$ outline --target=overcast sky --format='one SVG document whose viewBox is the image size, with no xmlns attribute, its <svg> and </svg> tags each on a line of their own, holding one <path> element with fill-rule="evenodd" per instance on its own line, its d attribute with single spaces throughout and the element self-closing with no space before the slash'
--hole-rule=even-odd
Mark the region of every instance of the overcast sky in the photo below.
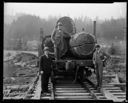
<svg viewBox="0 0 128 103">
<path fill-rule="evenodd" d="M 115 18 L 126 17 L 126 3 L 124 2 L 120 2 L 122 3 L 100 3 L 102 4 L 94 3 L 62 3 L 4 3 L 4 13 L 7 15 L 15 15 L 17 13 L 23 13 L 30 14 L 38 16 L 42 18 L 48 18 L 48 16 L 69 16 L 73 18 L 77 18 L 82 16 L 84 17 L 86 16 L 92 18 L 90 19 L 95 19 L 97 16 L 100 19 L 104 20 L 105 19 L 111 19 L 112 17 Z"/>
</svg>

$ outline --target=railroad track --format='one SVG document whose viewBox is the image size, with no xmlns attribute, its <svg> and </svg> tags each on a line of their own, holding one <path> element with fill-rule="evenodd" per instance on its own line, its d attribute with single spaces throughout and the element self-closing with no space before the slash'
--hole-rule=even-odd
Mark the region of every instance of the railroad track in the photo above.
<svg viewBox="0 0 128 103">
<path fill-rule="evenodd" d="M 94 88 L 92 87 L 91 86 L 88 82 L 84 83 L 81 84 L 77 82 L 75 83 L 73 83 L 73 80 L 69 79 L 64 79 L 56 82 L 54 92 L 55 92 L 54 97 L 55 100 L 92 100 L 103 99 L 107 99 L 108 98 L 104 98 L 106 97 L 104 96 Z M 95 91 L 95 92 L 93 91 L 94 89 Z"/>
<path fill-rule="evenodd" d="M 86 80 L 83 82 L 79 82 L 73 83 L 73 80 L 70 78 L 63 78 L 56 80 L 53 84 L 50 77 L 49 84 L 49 90 L 52 92 L 45 95 L 41 94 L 41 79 L 40 75 L 37 75 L 33 82 L 30 86 L 30 87 L 22 99 L 33 99 L 50 100 L 112 100 L 116 102 L 120 102 L 126 100 L 126 93 L 121 90 L 120 87 L 120 86 L 124 86 L 125 84 L 110 83 L 104 84 L 103 83 L 103 87 L 101 91 L 96 90 L 92 82 L 88 80 Z M 112 78 L 115 76 L 111 76 Z"/>
<path fill-rule="evenodd" d="M 63 78 L 63 79 L 58 80 L 57 79 L 55 83 L 52 83 L 50 78 L 49 82 L 49 90 L 52 92 L 45 95 L 41 94 L 41 88 L 40 86 L 41 82 L 39 78 L 38 82 L 39 83 L 37 83 L 34 91 L 32 95 L 31 93 L 31 98 L 29 99 L 33 99 L 50 100 L 112 100 L 116 102 L 120 102 L 126 100 L 126 93 L 124 92 L 120 89 L 120 85 L 126 85 L 124 84 L 114 84 L 110 83 L 106 84 L 103 84 L 103 87 L 101 91 L 96 90 L 92 82 L 88 80 L 86 80 L 82 83 L 73 83 L 73 80 L 69 79 L 67 79 Z M 111 77 L 113 77 L 112 75 Z"/>
</svg>

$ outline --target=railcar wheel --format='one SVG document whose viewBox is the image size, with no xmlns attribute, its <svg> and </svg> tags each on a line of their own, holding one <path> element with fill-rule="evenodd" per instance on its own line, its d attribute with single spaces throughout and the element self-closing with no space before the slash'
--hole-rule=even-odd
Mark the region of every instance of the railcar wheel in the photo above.
<svg viewBox="0 0 128 103">
<path fill-rule="evenodd" d="M 78 75 L 78 80 L 84 80 L 84 68 L 80 67 L 79 66 Z"/>
<path fill-rule="evenodd" d="M 90 68 L 86 68 L 84 69 L 85 73 L 85 75 L 84 73 L 85 77 L 88 77 L 92 75 L 92 71 L 90 70 L 88 69 Z"/>
</svg>

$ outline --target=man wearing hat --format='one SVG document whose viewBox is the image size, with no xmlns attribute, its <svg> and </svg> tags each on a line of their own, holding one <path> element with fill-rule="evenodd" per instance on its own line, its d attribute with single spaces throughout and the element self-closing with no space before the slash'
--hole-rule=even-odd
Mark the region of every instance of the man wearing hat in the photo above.
<svg viewBox="0 0 128 103">
<path fill-rule="evenodd" d="M 102 85 L 102 80 L 103 70 L 104 64 L 104 60 L 109 58 L 110 56 L 101 50 L 101 46 L 97 44 L 95 48 L 95 51 L 93 55 L 93 63 L 95 67 L 96 71 L 97 79 L 98 81 L 99 79 L 99 82 L 97 81 L 98 83 L 97 88 L 100 89 Z M 99 76 L 100 76 L 100 77 L 99 78 Z"/>
<path fill-rule="evenodd" d="M 44 47 L 44 56 L 43 54 L 40 58 L 40 73 L 42 77 L 41 80 L 42 82 L 41 83 L 42 93 L 48 93 L 49 92 L 48 89 L 48 84 L 49 78 L 51 74 L 52 66 L 52 59 L 49 55 L 49 48 L 48 47 Z"/>
<path fill-rule="evenodd" d="M 100 51 L 100 45 L 96 45 L 95 47 L 95 51 L 93 55 L 93 63 L 95 67 L 96 76 L 97 80 L 97 88 L 99 91 L 102 85 L 102 79 L 103 67 L 103 63 L 100 57 L 102 55 Z"/>
</svg>

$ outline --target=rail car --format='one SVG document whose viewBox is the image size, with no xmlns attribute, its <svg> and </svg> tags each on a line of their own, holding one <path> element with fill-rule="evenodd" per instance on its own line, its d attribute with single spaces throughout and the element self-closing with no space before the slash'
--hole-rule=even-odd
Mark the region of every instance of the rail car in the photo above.
<svg viewBox="0 0 128 103">
<path fill-rule="evenodd" d="M 53 59 L 54 63 L 53 70 L 54 77 L 56 75 L 61 75 L 65 74 L 66 77 L 69 73 L 69 75 L 74 75 L 75 77 L 76 71 L 78 72 L 77 77 L 82 80 L 85 77 L 91 76 L 91 70 L 89 69 L 95 69 L 95 67 L 92 60 L 94 51 L 95 51 L 96 39 L 95 33 L 96 27 L 96 22 L 94 22 L 94 34 L 87 33 L 84 31 L 80 31 L 82 32 L 77 33 L 76 29 L 75 24 L 71 18 L 64 16 L 66 17 L 61 17 L 57 22 L 57 23 L 60 22 L 63 24 L 63 29 L 67 34 L 68 32 L 68 36 L 63 37 L 62 42 L 58 45 L 60 53 L 58 54 L 60 58 L 57 58 L 56 55 L 55 55 L 51 55 Z M 50 52 L 54 52 L 54 45 L 51 40 L 51 35 L 47 36 L 45 36 L 42 41 L 41 49 L 43 50 L 44 46 L 46 46 L 50 48 Z M 95 75 L 99 77 L 97 81 L 99 82 L 99 81 L 102 77 L 101 75 L 97 74 Z M 64 33 L 62 36 L 65 35 Z M 100 72 L 95 72 L 98 73 Z"/>
</svg>

